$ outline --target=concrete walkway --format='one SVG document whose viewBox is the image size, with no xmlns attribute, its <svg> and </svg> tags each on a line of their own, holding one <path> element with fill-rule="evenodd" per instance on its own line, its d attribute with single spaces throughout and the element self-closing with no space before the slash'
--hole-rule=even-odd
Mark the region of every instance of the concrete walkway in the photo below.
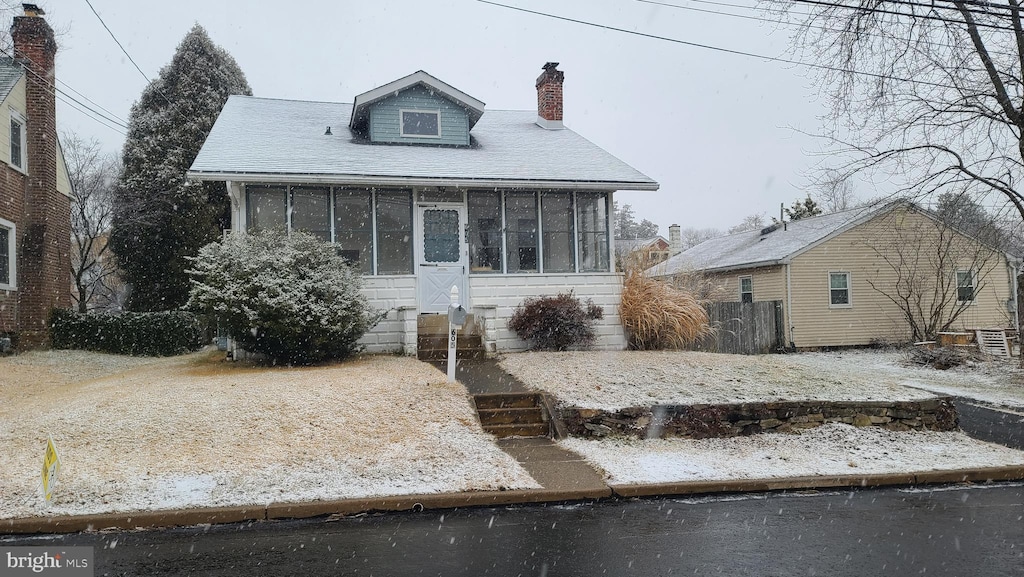
<svg viewBox="0 0 1024 577">
<path fill-rule="evenodd" d="M 610 496 L 611 491 L 600 474 L 578 454 L 560 447 L 548 438 L 509 438 L 498 440 L 498 446 L 518 461 L 523 467 L 544 489 L 575 493 L 585 498 L 594 498 Z"/>
<path fill-rule="evenodd" d="M 518 379 L 501 368 L 497 360 L 488 358 L 476 360 L 458 360 L 456 366 L 456 380 L 464 385 L 470 395 L 500 393 L 523 393 L 534 392 Z M 447 364 L 443 361 L 433 361 L 429 363 L 444 373 L 447 373 Z"/>
</svg>

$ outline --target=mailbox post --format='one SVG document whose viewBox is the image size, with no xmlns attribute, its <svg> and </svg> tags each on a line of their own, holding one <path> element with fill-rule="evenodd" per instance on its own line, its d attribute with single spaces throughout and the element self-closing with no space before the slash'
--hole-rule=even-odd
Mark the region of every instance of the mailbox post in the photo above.
<svg viewBox="0 0 1024 577">
<path fill-rule="evenodd" d="M 459 291 L 457 286 L 453 285 L 450 295 L 450 304 L 448 310 L 448 348 L 447 371 L 447 378 L 448 382 L 455 382 L 455 371 L 457 351 L 457 331 L 464 325 L 467 315 L 467 311 L 459 302 Z"/>
</svg>

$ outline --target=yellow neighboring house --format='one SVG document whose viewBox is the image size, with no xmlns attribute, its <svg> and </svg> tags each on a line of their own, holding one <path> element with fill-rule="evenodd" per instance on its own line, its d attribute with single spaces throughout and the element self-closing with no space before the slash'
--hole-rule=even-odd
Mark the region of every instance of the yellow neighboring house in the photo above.
<svg viewBox="0 0 1024 577">
<path fill-rule="evenodd" d="M 653 276 L 665 278 L 688 274 L 702 274 L 721 285 L 722 301 L 782 301 L 786 344 L 793 349 L 865 345 L 880 341 L 901 342 L 931 338 L 937 332 L 996 327 L 1015 328 L 1017 259 L 944 224 L 928 211 L 904 200 L 808 218 L 706 241 L 648 270 Z"/>
</svg>

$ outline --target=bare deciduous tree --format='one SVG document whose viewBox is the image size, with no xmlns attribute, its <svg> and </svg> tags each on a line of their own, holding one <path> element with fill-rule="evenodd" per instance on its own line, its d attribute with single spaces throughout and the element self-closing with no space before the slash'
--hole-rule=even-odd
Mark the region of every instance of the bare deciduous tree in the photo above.
<svg viewBox="0 0 1024 577">
<path fill-rule="evenodd" d="M 120 171 L 120 164 L 116 155 L 103 153 L 99 142 L 94 139 L 87 141 L 73 133 L 65 132 L 62 139 L 62 147 L 72 187 L 71 225 L 72 239 L 71 275 L 74 290 L 72 296 L 78 311 L 83 312 L 100 308 L 107 308 L 116 304 L 120 290 L 120 283 L 117 277 L 116 261 L 109 249 L 108 239 L 113 213 L 112 191 Z"/>
<path fill-rule="evenodd" d="M 866 280 L 870 287 L 896 305 L 914 341 L 934 340 L 938 333 L 949 330 L 974 302 L 976 297 L 986 286 L 990 275 L 1002 262 L 999 251 L 962 234 L 955 226 L 911 206 L 908 210 L 897 209 L 884 214 L 873 224 L 879 232 L 870 236 L 866 244 L 884 265 Z"/>
<path fill-rule="evenodd" d="M 842 211 L 853 208 L 857 205 L 857 197 L 853 186 L 850 180 L 842 177 L 839 173 L 833 170 L 826 170 L 820 175 L 815 177 L 813 184 L 815 191 L 813 195 L 826 212 L 831 213 Z"/>
<path fill-rule="evenodd" d="M 1012 206 L 1020 219 L 1024 220 L 1024 189 L 1019 188 L 1024 176 L 1024 83 L 1021 72 L 1024 61 L 1024 32 L 1018 0 L 983 2 L 963 0 L 889 2 L 860 0 L 845 4 L 802 0 L 765 0 L 799 26 L 793 37 L 793 48 L 799 57 L 818 66 L 818 81 L 831 106 L 824 135 L 836 145 L 829 153 L 847 159 L 834 169 L 842 180 L 858 172 L 877 170 L 896 187 L 896 195 L 923 196 L 954 190 L 981 198 L 995 196 Z"/>
<path fill-rule="evenodd" d="M 738 224 L 728 229 L 728 234 L 734 234 L 751 230 L 759 230 L 765 227 L 765 218 L 763 214 L 759 213 L 746 216 L 739 224 Z"/>
</svg>

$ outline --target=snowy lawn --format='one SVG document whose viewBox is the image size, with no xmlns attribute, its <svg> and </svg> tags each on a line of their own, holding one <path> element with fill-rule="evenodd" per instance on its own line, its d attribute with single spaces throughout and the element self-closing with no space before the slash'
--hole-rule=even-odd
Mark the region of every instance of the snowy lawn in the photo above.
<svg viewBox="0 0 1024 577">
<path fill-rule="evenodd" d="M 561 404 L 612 411 L 628 407 L 664 404 L 729 403 L 786 400 L 859 401 L 890 401 L 930 398 L 936 393 L 967 396 L 989 403 L 1024 407 L 1024 372 L 1016 368 L 1018 359 L 1002 359 L 947 371 L 905 365 L 905 353 L 862 350 L 836 352 L 749 356 L 693 352 L 642 351 L 600 352 L 534 352 L 505 355 L 501 361 L 502 366 L 529 386 L 555 394 Z"/>
<path fill-rule="evenodd" d="M 857 428 L 849 425 L 832 423 L 793 434 L 768 433 L 743 437 L 705 439 L 650 439 L 609 438 L 600 440 L 568 439 L 558 442 L 564 447 L 580 454 L 596 468 L 603 470 L 608 484 L 617 485 L 741 479 L 764 479 L 797 476 L 816 476 L 918 472 L 934 470 L 951 470 L 1009 465 L 1024 465 L 1024 453 L 998 445 L 975 440 L 962 433 L 940 432 L 892 432 L 876 427 Z"/>
<path fill-rule="evenodd" d="M 462 385 L 448 385 L 443 374 L 428 365 L 406 357 L 368 356 L 340 364 L 313 368 L 261 368 L 221 362 L 221 354 L 208 352 L 166 359 L 137 359 L 91 353 L 56 351 L 27 354 L 0 360 L 0 518 L 251 504 L 506 488 L 535 488 L 540 486 L 479 427 Z M 63 465 L 53 503 L 45 506 L 40 493 L 40 470 L 47 433 L 54 437 Z"/>
</svg>

